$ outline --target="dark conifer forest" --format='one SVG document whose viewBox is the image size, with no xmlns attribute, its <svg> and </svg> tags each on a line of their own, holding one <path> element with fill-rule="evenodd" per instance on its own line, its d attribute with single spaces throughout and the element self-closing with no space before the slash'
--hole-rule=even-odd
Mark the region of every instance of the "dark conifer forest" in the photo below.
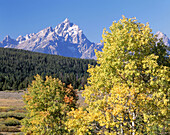
<svg viewBox="0 0 170 135">
<path fill-rule="evenodd" d="M 22 50 L 7 48 L 0 48 L 0 89 L 1 91 L 6 90 L 19 90 L 27 88 L 27 86 L 31 83 L 34 78 L 35 75 L 37 74 L 41 75 L 44 80 L 46 75 L 47 76 L 51 76 L 57 78 L 58 78 L 67 85 L 70 84 L 76 89 L 80 89 L 84 87 L 84 86 L 87 82 L 88 75 L 87 71 L 88 67 L 88 64 L 92 65 L 96 65 L 96 61 L 94 60 L 89 60 L 73 58 L 65 57 L 62 56 L 45 54 L 33 52 Z"/>
</svg>

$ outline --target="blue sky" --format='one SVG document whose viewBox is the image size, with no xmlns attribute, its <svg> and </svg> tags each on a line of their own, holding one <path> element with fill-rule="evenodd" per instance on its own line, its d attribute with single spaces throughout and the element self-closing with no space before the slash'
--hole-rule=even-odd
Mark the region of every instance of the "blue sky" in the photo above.
<svg viewBox="0 0 170 135">
<path fill-rule="evenodd" d="M 66 17 L 72 22 L 78 25 L 82 29 L 84 33 L 90 41 L 96 42 L 100 42 L 102 38 L 102 32 L 104 27 L 108 30 L 113 21 L 117 21 L 124 15 L 129 18 L 136 17 L 138 21 L 144 23 L 149 22 L 150 26 L 153 30 L 153 33 L 160 31 L 164 33 L 170 38 L 170 0 L 0 0 L 0 41 L 2 41 L 5 36 L 9 34 L 12 38 L 16 38 L 20 35 L 25 35 L 31 33 L 35 33 L 49 26 L 55 27 L 55 26 L 63 21 Z"/>
</svg>

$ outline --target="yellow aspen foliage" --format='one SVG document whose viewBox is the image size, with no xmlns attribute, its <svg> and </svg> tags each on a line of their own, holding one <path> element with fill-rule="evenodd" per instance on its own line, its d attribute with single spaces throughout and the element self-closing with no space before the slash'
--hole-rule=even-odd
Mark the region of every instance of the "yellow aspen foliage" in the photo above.
<svg viewBox="0 0 170 135">
<path fill-rule="evenodd" d="M 76 104 L 77 98 L 76 92 L 70 84 L 67 88 L 59 79 L 58 79 L 50 77 L 47 76 L 45 81 L 43 80 L 42 80 L 41 76 L 37 75 L 32 83 L 28 88 L 27 91 L 23 97 L 26 104 L 25 109 L 26 107 L 27 113 L 27 114 L 26 118 L 22 121 L 22 126 L 23 124 L 22 130 L 25 134 L 40 135 L 53 135 L 66 134 L 69 132 L 66 130 L 66 126 L 65 124 L 67 113 L 72 109 L 70 108 L 75 108 Z"/>
<path fill-rule="evenodd" d="M 68 127 L 71 132 L 76 135 L 83 134 L 127 134 L 131 135 L 140 134 L 151 134 L 168 133 L 168 120 L 169 116 L 168 111 L 168 100 L 170 84 L 169 62 L 166 51 L 166 46 L 153 35 L 148 23 L 146 25 L 139 22 L 134 18 L 129 19 L 123 16 L 124 17 L 117 22 L 113 22 L 109 31 L 104 30 L 102 37 L 103 39 L 104 46 L 101 52 L 100 51 L 96 52 L 97 60 L 97 64 L 94 68 L 93 66 L 89 67 L 88 71 L 90 75 L 88 79 L 88 83 L 85 87 L 83 94 L 87 108 L 83 110 L 84 109 L 79 108 L 70 112 L 69 114 Z"/>
</svg>

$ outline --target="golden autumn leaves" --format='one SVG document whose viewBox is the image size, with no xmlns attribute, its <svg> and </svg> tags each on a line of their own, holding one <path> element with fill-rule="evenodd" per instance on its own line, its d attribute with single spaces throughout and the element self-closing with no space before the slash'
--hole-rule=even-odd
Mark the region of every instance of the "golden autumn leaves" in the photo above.
<svg viewBox="0 0 170 135">
<path fill-rule="evenodd" d="M 169 79 L 169 67 L 159 64 L 158 57 L 153 51 L 157 46 L 156 42 L 159 42 L 151 32 L 153 31 L 149 28 L 149 24 L 138 23 L 134 17 L 129 19 L 124 17 L 117 22 L 113 22 L 109 32 L 104 29 L 103 38 L 104 47 L 102 52 L 96 52 L 98 65 L 95 67 L 89 67 L 90 76 L 88 79 L 88 84 L 85 88 L 83 95 L 84 95 L 86 104 L 88 105 L 86 109 L 79 108 L 69 113 L 70 117 L 68 121 L 69 129 L 74 131 L 75 134 L 125 134 L 144 134 L 155 133 L 156 131 L 163 132 L 167 132 L 168 128 L 167 122 L 168 118 L 168 94 L 170 77 Z M 166 57 L 166 54 L 162 52 L 162 57 Z M 81 114 L 81 116 L 77 116 L 77 114 Z"/>
<path fill-rule="evenodd" d="M 72 87 L 65 88 L 64 89 L 60 81 L 52 80 L 45 82 L 45 87 L 41 83 L 42 79 L 38 78 L 36 79 L 36 83 L 32 85 L 29 95 L 25 97 L 28 110 L 31 110 L 28 122 L 30 122 L 32 116 L 36 116 L 37 121 L 42 118 L 38 115 L 42 115 L 47 119 L 41 122 L 45 125 L 51 122 L 52 126 L 46 126 L 44 132 L 57 134 L 56 131 L 62 131 L 62 134 L 73 134 L 77 135 L 94 134 L 104 134 L 108 135 L 127 134 L 151 134 L 164 133 L 168 131 L 168 102 L 170 78 L 169 77 L 169 66 L 165 66 L 161 61 L 160 57 L 164 58 L 167 55 L 164 51 L 159 57 L 155 51 L 157 47 L 158 42 L 155 36 L 151 32 L 153 31 L 149 28 L 149 24 L 144 25 L 144 24 L 137 22 L 136 18 L 131 18 L 129 19 L 124 17 L 117 22 L 113 22 L 109 32 L 104 29 L 103 38 L 104 47 L 102 52 L 96 52 L 98 66 L 89 66 L 88 71 L 90 75 L 88 79 L 88 83 L 85 87 L 83 94 L 85 98 L 86 107 L 80 107 L 67 111 L 66 107 L 74 107 L 73 104 L 76 105 L 74 93 Z M 36 113 L 38 105 L 41 109 Z M 48 97 L 49 103 L 47 102 L 45 97 Z M 37 101 L 43 101 L 43 105 L 40 103 Z M 43 93 L 44 87 L 47 92 Z M 51 131 L 47 132 L 49 127 Z M 61 101 L 57 103 L 53 101 Z M 42 109 L 43 113 L 39 113 Z M 63 94 L 63 88 L 65 92 Z M 31 131 L 33 130 L 27 129 L 27 130 Z"/>
<path fill-rule="evenodd" d="M 24 119 L 23 124 L 22 131 L 26 133 L 26 134 L 30 133 L 31 134 L 45 134 L 43 135 L 50 134 L 62 134 L 66 133 L 65 124 L 67 114 L 70 110 L 76 106 L 76 102 L 78 98 L 76 92 L 70 84 L 67 88 L 59 79 L 57 79 L 50 77 L 46 77 L 46 78 L 45 82 L 39 75 L 37 75 L 32 83 L 28 88 L 28 92 L 24 95 L 24 100 L 26 104 L 26 108 L 28 112 L 28 116 Z"/>
</svg>

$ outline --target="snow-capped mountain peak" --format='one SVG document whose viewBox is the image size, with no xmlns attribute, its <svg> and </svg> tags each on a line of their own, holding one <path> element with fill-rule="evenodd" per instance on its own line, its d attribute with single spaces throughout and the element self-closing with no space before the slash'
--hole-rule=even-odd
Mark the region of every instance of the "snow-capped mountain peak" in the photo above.
<svg viewBox="0 0 170 135">
<path fill-rule="evenodd" d="M 167 35 L 159 31 L 156 33 L 158 39 L 162 39 L 165 45 L 169 46 L 170 48 L 170 40 L 167 36 Z"/>
<path fill-rule="evenodd" d="M 159 31 L 157 32 L 156 32 L 155 36 L 156 34 L 158 39 L 162 38 L 167 37 L 166 34 L 165 34 L 160 31 Z"/>
<path fill-rule="evenodd" d="M 68 42 L 70 42 L 76 44 L 81 44 L 88 40 L 85 35 L 84 35 L 82 30 L 80 29 L 78 25 L 71 23 L 68 19 L 67 17 L 63 22 L 55 27 L 55 32 L 60 36 L 64 37 L 64 40 Z"/>
<path fill-rule="evenodd" d="M 28 34 L 24 36 L 21 35 L 16 38 L 18 39 L 12 39 L 8 36 L 1 42 L 0 43 L 0 47 L 12 48 L 28 50 L 32 51 L 45 53 L 52 54 L 56 54 L 64 56 L 82 58 L 91 58 L 93 57 L 90 57 L 94 55 L 94 51 L 92 50 L 97 44 L 90 42 L 83 33 L 83 32 L 79 27 L 79 26 L 71 22 L 70 22 L 68 18 L 67 17 L 64 21 L 59 24 L 54 28 L 50 27 L 48 27 L 36 33 Z"/>
<path fill-rule="evenodd" d="M 21 35 L 19 36 L 18 37 L 16 40 L 17 41 L 20 43 L 26 40 L 26 38 Z"/>
<path fill-rule="evenodd" d="M 1 43 L 1 47 L 2 46 L 5 48 L 11 48 L 15 47 L 18 43 L 15 39 L 12 39 L 8 34 Z"/>
<path fill-rule="evenodd" d="M 21 35 L 16 39 L 12 39 L 9 35 L 5 37 L 3 41 L 1 42 L 0 43 L 0 47 L 8 48 L 12 48 L 28 50 L 38 52 L 50 54 L 55 54 L 69 57 L 73 57 L 90 59 L 95 58 L 94 48 L 100 51 L 101 51 L 103 47 L 103 44 L 96 44 L 88 40 L 81 29 L 80 30 L 79 26 L 71 22 L 70 22 L 67 17 L 64 21 L 59 24 L 54 28 L 50 27 L 48 27 L 36 33 L 26 34 L 28 35 L 22 36 Z M 166 35 L 161 32 L 157 32 L 158 38 L 163 38 L 163 40 L 166 45 L 170 45 L 170 40 Z"/>
<path fill-rule="evenodd" d="M 12 40 L 12 39 L 8 34 L 4 39 L 4 41 L 8 41 Z"/>
<path fill-rule="evenodd" d="M 53 29 L 52 27 L 48 27 L 40 31 L 35 35 L 42 38 L 48 37 L 47 36 L 55 31 Z M 33 36 L 34 36 L 34 35 L 33 34 Z"/>
<path fill-rule="evenodd" d="M 67 18 L 62 22 L 65 23 L 70 23 L 69 19 Z"/>
<path fill-rule="evenodd" d="M 164 43 L 167 47 L 167 54 L 170 55 L 170 38 L 167 38 L 169 37 L 165 34 L 159 31 L 156 33 L 158 39 L 162 39 Z"/>
</svg>

